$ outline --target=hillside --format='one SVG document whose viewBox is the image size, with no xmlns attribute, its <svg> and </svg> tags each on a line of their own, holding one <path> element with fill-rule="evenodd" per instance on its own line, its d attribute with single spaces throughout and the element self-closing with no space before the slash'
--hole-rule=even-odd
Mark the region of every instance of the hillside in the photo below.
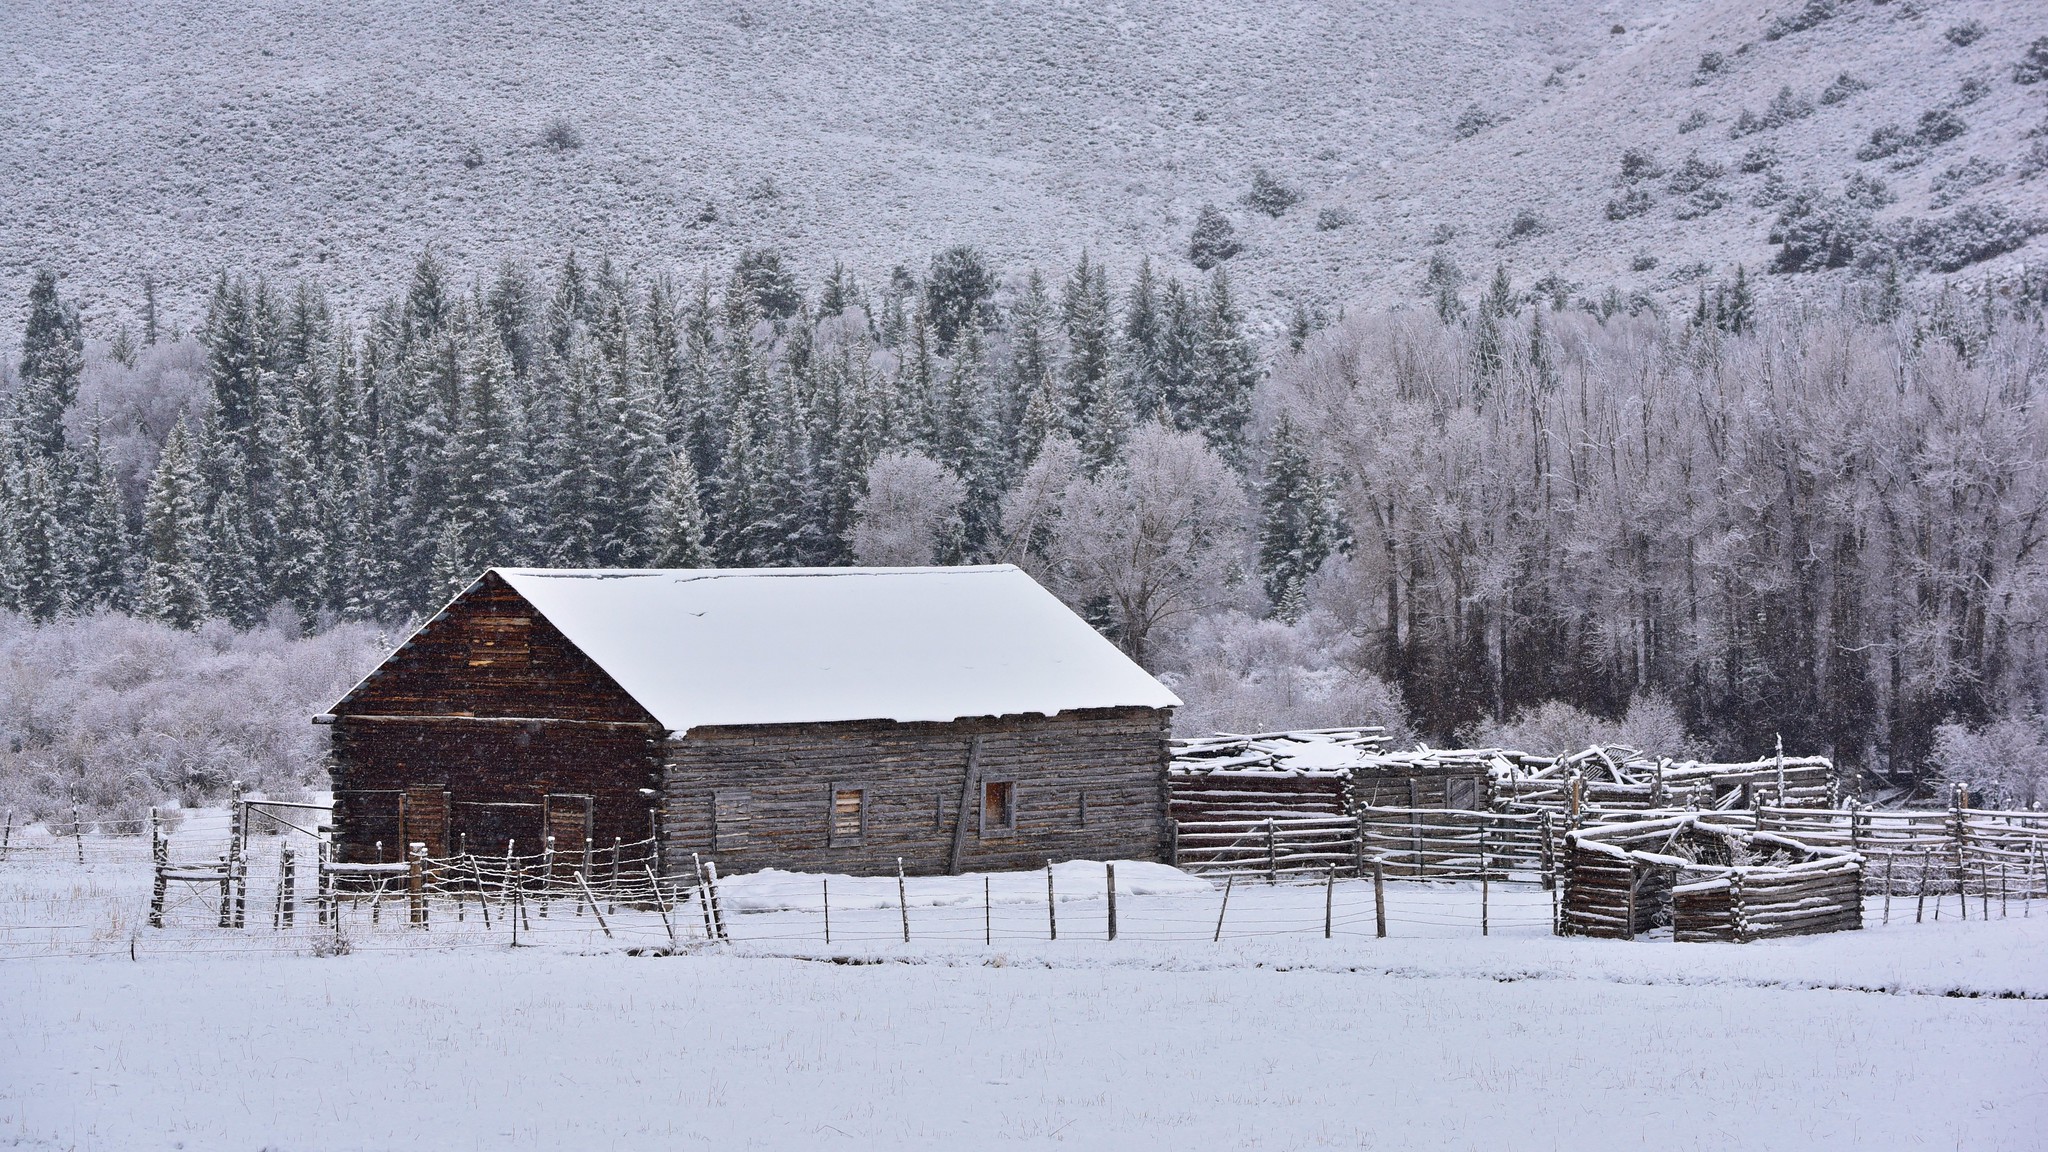
<svg viewBox="0 0 2048 1152">
<path fill-rule="evenodd" d="M 2041 215 L 2048 177 L 2022 178 L 2028 130 L 2048 120 L 2048 84 L 2015 85 L 2011 67 L 2048 21 L 2020 0 L 1817 4 L 1834 16 L 1774 40 L 1764 30 L 1797 6 L 1742 0 L 1657 4 L 1344 2 L 1115 4 L 762 0 L 675 7 L 617 0 L 570 4 L 229 3 L 219 0 L 74 5 L 26 0 L 0 11 L 9 64 L 0 75 L 0 300 L 22 300 L 33 266 L 57 267 L 99 322 L 130 315 L 145 273 L 160 280 L 171 319 L 191 324 L 203 286 L 224 263 L 319 277 L 345 306 L 363 307 L 432 243 L 459 267 L 481 270 L 504 255 L 550 260 L 569 247 L 648 254 L 681 272 L 725 263 L 746 245 L 776 244 L 814 272 L 841 257 L 870 278 L 959 241 L 981 246 L 1002 263 L 1063 262 L 1085 247 L 1123 266 L 1150 252 L 1185 272 L 1188 230 L 1204 202 L 1227 209 L 1246 248 L 1229 266 L 1268 321 L 1296 294 L 1323 306 L 1413 298 L 1437 242 L 1475 278 L 1505 260 L 1522 283 L 1550 270 L 1591 292 L 1611 284 L 1681 300 L 1702 268 L 1767 264 L 1772 208 L 1750 203 L 1767 175 L 1736 170 L 1743 153 L 1768 144 L 1786 184 L 1836 186 L 1853 170 L 1880 176 L 1899 197 L 1879 218 L 1927 214 L 1937 178 L 1974 155 L 1992 178 L 1959 194 Z M 1624 146 L 1648 147 L 1670 169 L 1692 151 L 1724 169 L 1725 206 L 1688 220 L 1659 176 L 1649 211 L 1616 223 L 1605 212 Z M 1854 157 L 1873 129 L 1958 103 L 1965 79 L 1983 82 L 1956 138 L 1871 163 Z M 1729 132 L 1745 107 L 1759 114 L 1785 84 L 1814 112 L 1739 140 Z M 1260 167 L 1303 195 L 1276 219 L 1238 202 Z M 1835 103 L 1818 99 L 1839 72 L 1869 86 Z M 1986 30 L 1964 47 L 1943 32 L 1973 18 Z M 1460 138 L 1459 118 L 1474 107 L 1494 122 Z M 1991 268 L 2040 255 L 2041 238 Z M 1724 54 L 1719 72 L 1697 74 L 1706 52 Z"/>
</svg>

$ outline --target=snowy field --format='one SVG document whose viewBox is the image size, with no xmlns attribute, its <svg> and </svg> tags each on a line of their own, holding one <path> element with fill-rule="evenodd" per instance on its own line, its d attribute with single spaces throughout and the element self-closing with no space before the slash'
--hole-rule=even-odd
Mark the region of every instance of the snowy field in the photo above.
<svg viewBox="0 0 2048 1152">
<path fill-rule="evenodd" d="M 831 878 L 833 943 L 823 942 L 823 877 L 731 877 L 723 887 L 731 944 L 706 943 L 697 907 L 677 909 L 675 955 L 657 913 L 616 907 L 605 921 L 558 900 L 511 945 L 502 905 L 411 928 L 399 901 L 344 912 L 350 954 L 326 957 L 307 902 L 293 931 L 272 930 L 276 839 L 257 838 L 246 931 L 210 928 L 211 901 L 174 903 L 165 930 L 142 928 L 148 892 L 146 843 L 88 835 L 80 846 L 17 829 L 0 880 L 0 1144 L 58 1148 L 1119 1148 L 2038 1148 L 2048 1113 L 2048 904 L 1946 908 L 1916 925 L 1912 901 L 1869 901 L 1869 931 L 1745 946 L 1567 940 L 1549 936 L 1549 895 L 1533 884 L 1491 885 L 1483 938 L 1477 885 L 1388 884 L 1388 938 L 1374 936 L 1371 884 L 1235 886 L 1219 942 L 1213 941 L 1223 891 L 1157 866 L 1118 865 L 1119 940 L 1108 942 L 1102 864 L 1072 861 L 1054 869 L 1059 940 L 1049 941 L 1044 872 L 984 878 L 910 879 L 899 907 L 895 880 Z M 211 815 L 189 818 L 175 843 L 204 843 Z"/>
</svg>

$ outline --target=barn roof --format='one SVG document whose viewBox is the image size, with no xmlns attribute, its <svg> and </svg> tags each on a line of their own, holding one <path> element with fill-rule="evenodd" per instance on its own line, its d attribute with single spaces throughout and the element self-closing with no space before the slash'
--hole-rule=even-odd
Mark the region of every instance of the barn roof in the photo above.
<svg viewBox="0 0 2048 1152">
<path fill-rule="evenodd" d="M 1025 573 L 1011 565 L 931 568 L 603 570 L 493 569 L 656 719 L 677 734 L 702 726 L 877 720 L 945 722 L 968 716 L 1056 713 L 1080 708 L 1177 706 L 1181 701 Z"/>
</svg>

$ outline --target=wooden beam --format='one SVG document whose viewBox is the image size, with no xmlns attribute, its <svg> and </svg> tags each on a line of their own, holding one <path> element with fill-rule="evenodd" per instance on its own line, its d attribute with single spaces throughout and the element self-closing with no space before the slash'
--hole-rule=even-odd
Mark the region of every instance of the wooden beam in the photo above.
<svg viewBox="0 0 2048 1152">
<path fill-rule="evenodd" d="M 977 734 L 971 738 L 960 803 L 956 817 L 948 868 L 948 875 L 960 874 L 965 851 L 967 832 L 967 816 L 970 806 L 976 799 L 974 794 L 978 773 L 978 765 L 982 743 L 982 736 Z"/>
</svg>

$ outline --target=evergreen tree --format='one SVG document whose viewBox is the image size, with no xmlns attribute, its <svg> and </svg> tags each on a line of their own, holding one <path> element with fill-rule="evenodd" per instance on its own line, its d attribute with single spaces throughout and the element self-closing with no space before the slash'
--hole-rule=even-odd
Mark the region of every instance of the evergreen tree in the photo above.
<svg viewBox="0 0 2048 1152">
<path fill-rule="evenodd" d="M 1155 417 L 1164 402 L 1165 388 L 1162 360 L 1164 325 L 1160 310 L 1158 287 L 1148 258 L 1141 260 L 1137 277 L 1126 298 L 1120 350 L 1122 363 L 1122 386 L 1135 419 L 1146 420 Z"/>
<path fill-rule="evenodd" d="M 142 322 L 142 346 L 147 347 L 153 346 L 158 342 L 160 330 L 155 276 L 145 274 L 143 281 L 144 296 Z"/>
<path fill-rule="evenodd" d="M 241 489 L 231 485 L 217 494 L 206 523 L 205 568 L 207 599 L 213 614 L 241 628 L 253 627 L 264 615 L 264 582 L 257 568 L 249 507 Z"/>
<path fill-rule="evenodd" d="M 1290 622 L 1298 616 L 1302 588 L 1329 557 L 1338 537 L 1329 486 L 1319 475 L 1289 416 L 1282 412 L 1274 433 L 1264 481 L 1261 487 L 1258 568 L 1267 594 Z"/>
<path fill-rule="evenodd" d="M 53 460 L 65 449 L 64 414 L 74 401 L 83 367 L 83 339 L 76 308 L 59 299 L 55 274 L 45 269 L 36 273 L 29 297 L 29 309 L 23 338 L 18 387 L 14 396 L 14 439 L 19 450 Z"/>
<path fill-rule="evenodd" d="M 1063 372 L 1069 404 L 1067 430 L 1079 442 L 1092 469 L 1105 466 L 1117 458 L 1131 425 L 1128 401 L 1112 375 L 1111 348 L 1112 314 L 1105 271 L 1085 254 L 1063 290 L 1061 304 L 1063 326 L 1067 335 L 1068 353 Z"/>
<path fill-rule="evenodd" d="M 1162 294 L 1159 367 L 1161 398 L 1165 416 L 1178 430 L 1189 431 L 1197 427 L 1197 418 L 1202 408 L 1200 395 L 1202 340 L 1202 316 L 1197 298 L 1177 279 L 1169 279 Z"/>
<path fill-rule="evenodd" d="M 91 446 L 81 454 L 74 476 L 69 518 L 73 536 L 71 581 L 76 605 L 85 610 L 125 607 L 128 552 L 128 528 L 115 475 L 96 425 Z"/>
<path fill-rule="evenodd" d="M 224 271 L 218 278 L 209 301 L 201 339 L 207 351 L 209 381 L 213 392 L 215 418 L 224 433 L 244 441 L 256 418 L 262 387 L 263 355 L 251 287 L 241 276 L 231 281 Z"/>
<path fill-rule="evenodd" d="M 858 292 L 856 284 L 841 262 L 836 261 L 820 292 L 818 313 L 821 318 L 842 315 L 848 308 L 858 306 Z"/>
<path fill-rule="evenodd" d="M 970 246 L 958 245 L 947 249 L 934 258 L 924 286 L 924 306 L 930 320 L 940 355 L 950 354 L 965 325 L 985 321 L 984 306 L 994 293 L 997 283 L 981 254 Z"/>
<path fill-rule="evenodd" d="M 205 548 L 208 534 L 205 522 L 204 489 L 200 466 L 184 422 L 180 419 L 167 438 L 145 500 L 140 582 L 136 608 L 141 615 L 185 629 L 194 628 L 211 614 Z"/>
<path fill-rule="evenodd" d="M 1201 432 L 1213 449 L 1239 469 L 1245 468 L 1245 443 L 1258 376 L 1255 349 L 1243 329 L 1243 317 L 1237 309 L 1223 268 L 1214 272 L 1202 314 L 1196 390 L 1197 402 L 1192 413 L 1191 427 Z"/>
<path fill-rule="evenodd" d="M 891 407 L 893 415 L 891 445 L 908 444 L 928 454 L 937 438 L 935 378 L 929 318 L 921 302 L 911 317 L 900 357 Z"/>
<path fill-rule="evenodd" d="M 288 412 L 273 420 L 271 488 L 257 518 L 269 554 L 267 602 L 291 605 L 304 625 L 311 628 L 325 599 L 326 513 L 318 473 L 314 464 L 312 439 L 296 414 Z"/>
<path fill-rule="evenodd" d="M 1464 275 L 1455 262 L 1446 252 L 1440 250 L 1433 253 L 1428 264 L 1424 285 L 1425 294 L 1430 296 L 1439 320 L 1446 325 L 1453 323 L 1463 314 L 1464 304 L 1459 294 Z"/>
<path fill-rule="evenodd" d="M 31 454 L 11 466 L 13 550 L 13 597 L 19 610 L 37 622 L 47 622 L 71 610 L 74 604 L 72 593 L 73 541 L 65 516 L 65 485 L 62 475 L 63 459 Z"/>
<path fill-rule="evenodd" d="M 526 267 L 508 259 L 500 264 L 486 299 L 486 316 L 510 359 L 514 376 L 523 380 L 530 375 L 533 365 L 534 349 L 532 329 L 536 311 L 536 291 Z"/>
<path fill-rule="evenodd" d="M 700 500 L 699 481 L 689 453 L 680 451 L 670 457 L 663 479 L 662 489 L 652 509 L 652 565 L 665 568 L 697 568 L 710 566 L 713 562 L 705 540 L 705 519 Z"/>
<path fill-rule="evenodd" d="M 1064 427 L 1065 402 L 1056 384 L 1052 327 L 1055 321 L 1053 306 L 1042 275 L 1036 268 L 1031 270 L 1009 316 L 1010 372 L 1000 420 L 1004 443 L 1014 443 L 1013 463 L 1020 465 L 1035 455 L 1047 431 Z M 1039 405 L 1037 424 L 1033 427 L 1026 414 L 1033 404 Z"/>
</svg>

